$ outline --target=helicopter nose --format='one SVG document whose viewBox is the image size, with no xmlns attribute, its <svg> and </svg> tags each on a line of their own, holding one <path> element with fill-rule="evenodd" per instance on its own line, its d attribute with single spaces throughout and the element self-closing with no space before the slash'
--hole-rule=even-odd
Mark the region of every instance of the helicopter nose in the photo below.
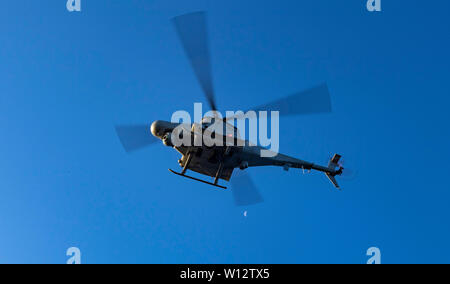
<svg viewBox="0 0 450 284">
<path fill-rule="evenodd" d="M 156 137 L 160 137 L 163 133 L 163 128 L 162 126 L 163 122 L 158 120 L 158 121 L 153 122 L 151 126 L 151 131 L 152 135 Z"/>
<path fill-rule="evenodd" d="M 156 120 L 158 121 L 153 122 L 151 126 L 151 131 L 152 135 L 158 138 L 162 138 L 167 132 L 171 132 L 175 128 L 179 125 L 178 124 L 164 121 Z"/>
</svg>

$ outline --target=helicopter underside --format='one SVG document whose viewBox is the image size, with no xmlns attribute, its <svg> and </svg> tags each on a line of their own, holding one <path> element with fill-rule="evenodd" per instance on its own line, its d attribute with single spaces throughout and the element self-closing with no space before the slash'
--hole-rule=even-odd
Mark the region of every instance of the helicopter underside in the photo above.
<svg viewBox="0 0 450 284">
<path fill-rule="evenodd" d="M 234 170 L 239 164 L 239 160 L 236 154 L 236 147 L 232 147 L 226 154 L 226 147 L 209 147 L 204 146 L 200 147 L 175 147 L 175 149 L 183 155 L 179 162 L 180 166 L 189 170 L 211 177 L 216 178 L 219 172 L 218 178 L 227 181 L 231 179 Z"/>
</svg>

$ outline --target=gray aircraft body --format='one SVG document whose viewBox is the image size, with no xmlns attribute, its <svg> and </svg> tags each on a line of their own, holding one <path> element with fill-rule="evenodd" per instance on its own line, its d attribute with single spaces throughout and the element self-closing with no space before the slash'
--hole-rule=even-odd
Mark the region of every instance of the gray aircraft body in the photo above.
<svg viewBox="0 0 450 284">
<path fill-rule="evenodd" d="M 239 130 L 226 119 L 220 119 L 225 130 L 216 134 L 222 136 L 224 143 L 219 146 L 207 146 L 203 144 L 174 145 L 172 138 L 174 131 L 182 124 L 159 120 L 151 124 L 116 126 L 116 130 L 123 146 L 128 153 L 147 146 L 156 141 L 161 141 L 167 146 L 172 147 L 183 156 L 178 162 L 182 168 L 181 172 L 170 171 L 178 175 L 218 187 L 226 189 L 227 188 L 219 184 L 219 180 L 232 181 L 235 169 L 245 170 L 252 167 L 273 166 L 283 167 L 286 171 L 292 168 L 307 171 L 314 170 L 322 172 L 326 175 L 335 187 L 340 188 L 335 177 L 343 174 L 343 167 L 339 164 L 341 156 L 337 154 L 332 157 L 327 166 L 322 166 L 285 155 L 277 153 L 271 156 L 264 156 L 260 154 L 265 148 L 255 145 L 244 139 L 241 143 L 228 143 L 226 128 L 231 129 L 235 138 L 240 139 Z M 173 18 L 173 22 L 185 52 L 212 111 L 217 111 L 213 85 L 205 13 L 197 12 Z M 252 109 L 256 112 L 263 111 L 279 111 L 279 116 L 286 116 L 323 113 L 331 112 L 331 102 L 328 87 L 325 83 L 318 86 Z M 241 205 L 249 205 L 261 202 L 262 198 L 246 175 L 239 186 L 233 188 L 236 204 Z M 216 122 L 217 117 L 205 117 L 202 122 L 185 126 L 185 130 L 190 132 L 193 141 L 204 132 L 207 127 Z M 198 178 L 187 175 L 188 170 L 210 177 L 211 181 Z"/>
</svg>

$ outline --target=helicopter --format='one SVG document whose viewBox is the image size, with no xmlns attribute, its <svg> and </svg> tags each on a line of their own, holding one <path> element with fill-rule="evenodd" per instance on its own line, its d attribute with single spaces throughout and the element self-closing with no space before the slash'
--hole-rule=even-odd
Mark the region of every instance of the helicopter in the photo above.
<svg viewBox="0 0 450 284">
<path fill-rule="evenodd" d="M 273 166 L 281 167 L 287 171 L 291 168 L 309 171 L 314 170 L 324 173 L 334 186 L 339 189 L 336 177 L 342 175 L 344 168 L 340 163 L 341 155 L 335 154 L 329 161 L 326 167 L 278 153 L 266 157 L 261 155 L 265 148 L 251 143 L 240 137 L 239 129 L 229 122 L 244 118 L 239 115 L 223 118 L 217 115 L 218 111 L 213 84 L 209 45 L 205 12 L 194 12 L 173 18 L 173 23 L 186 55 L 208 103 L 213 115 L 204 117 L 200 123 L 186 124 L 157 120 L 150 124 L 136 125 L 117 125 L 115 128 L 121 143 L 127 153 L 133 152 L 148 146 L 159 140 L 166 146 L 171 147 L 180 153 L 182 157 L 178 162 L 181 168 L 180 172 L 168 169 L 173 174 L 222 189 L 228 188 L 219 184 L 220 180 L 231 182 L 233 186 L 232 192 L 237 206 L 247 206 L 262 202 L 263 198 L 254 185 L 245 170 L 252 167 Z M 331 101 L 328 87 L 326 83 L 320 85 L 273 102 L 254 108 L 253 111 L 277 110 L 280 116 L 326 113 L 331 112 Z M 220 145 L 206 145 L 207 143 L 195 143 L 196 139 L 208 132 L 214 132 L 209 136 L 224 142 Z M 193 143 L 177 144 L 173 142 L 175 136 L 179 136 L 180 128 L 184 133 L 191 134 L 187 140 Z M 188 170 L 213 179 L 209 181 L 188 175 Z M 235 170 L 240 170 L 245 173 L 234 177 Z"/>
</svg>

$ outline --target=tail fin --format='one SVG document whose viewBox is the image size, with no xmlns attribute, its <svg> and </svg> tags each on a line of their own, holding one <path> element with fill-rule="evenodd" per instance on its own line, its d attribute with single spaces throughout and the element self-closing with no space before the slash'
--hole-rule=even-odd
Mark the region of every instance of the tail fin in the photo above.
<svg viewBox="0 0 450 284">
<path fill-rule="evenodd" d="M 329 173 L 326 173 L 326 175 L 333 184 L 337 189 L 340 189 L 340 187 L 335 178 L 335 176 L 333 176 Z"/>
<path fill-rule="evenodd" d="M 340 189 L 340 187 L 336 180 L 335 176 L 337 175 L 341 175 L 343 170 L 343 168 L 339 166 L 339 162 L 341 158 L 341 156 L 337 154 L 335 154 L 328 164 L 328 167 L 329 171 L 325 173 L 326 175 L 336 188 Z"/>
</svg>

